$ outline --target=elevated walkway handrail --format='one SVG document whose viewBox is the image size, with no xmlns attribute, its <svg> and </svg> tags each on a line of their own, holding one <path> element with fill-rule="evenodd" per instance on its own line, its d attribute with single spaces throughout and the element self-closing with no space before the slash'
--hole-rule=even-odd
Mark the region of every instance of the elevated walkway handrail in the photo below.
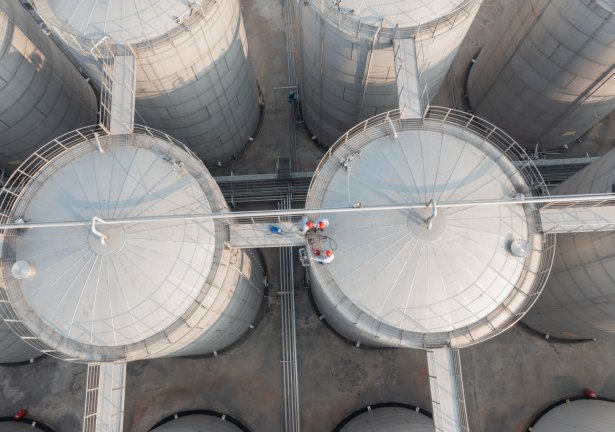
<svg viewBox="0 0 615 432">
<path fill-rule="evenodd" d="M 410 203 L 405 204 L 382 206 L 365 206 L 330 208 L 313 208 L 272 210 L 195 214 L 173 215 L 111 219 L 107 219 L 103 222 L 110 225 L 123 224 L 164 222 L 182 220 L 206 220 L 225 219 L 229 220 L 243 219 L 252 223 L 283 220 L 279 218 L 290 216 L 314 215 L 323 214 L 392 211 L 420 209 L 428 207 L 430 203 Z M 458 207 L 466 207 L 504 205 L 534 205 L 540 208 L 544 208 L 558 205 L 566 207 L 580 206 L 596 206 L 615 205 L 615 194 L 584 194 L 586 195 L 512 197 L 499 200 L 478 200 L 443 202 L 437 204 L 439 209 Z M 35 223 L 25 222 L 17 222 L 5 224 L 0 224 L 0 230 L 9 229 L 23 229 L 86 226 L 91 226 L 91 220 L 84 221 L 46 222 Z"/>
</svg>

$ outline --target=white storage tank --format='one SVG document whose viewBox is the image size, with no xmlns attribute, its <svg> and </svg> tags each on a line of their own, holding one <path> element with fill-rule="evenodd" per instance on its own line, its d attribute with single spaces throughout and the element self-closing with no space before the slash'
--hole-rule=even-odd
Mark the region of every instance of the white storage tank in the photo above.
<svg viewBox="0 0 615 432">
<path fill-rule="evenodd" d="M 604 334 L 615 334 L 615 232 L 597 232 L 595 233 L 557 234 L 557 247 L 551 275 L 542 294 L 523 321 L 535 330 L 558 338 L 573 339 L 592 339 Z M 592 193 L 612 193 L 615 189 L 615 151 L 611 151 L 567 180 L 551 192 L 555 195 L 568 195 Z"/>
<path fill-rule="evenodd" d="M 2 313 L 13 317 L 11 325 L 19 328 L 30 344 L 42 351 L 63 359 L 84 362 L 130 360 L 173 355 L 211 354 L 229 347 L 250 329 L 259 310 L 263 296 L 263 275 L 253 251 L 227 247 L 228 225 L 221 220 L 154 220 L 168 216 L 229 211 L 221 192 L 201 162 L 183 145 L 160 132 L 136 125 L 134 134 L 105 136 L 94 127 L 77 130 L 55 140 L 32 155 L 8 181 L 3 192 L 1 223 L 87 221 L 86 225 L 6 230 L 3 246 L 0 294 L 10 302 Z M 104 219 L 129 219 L 138 217 L 155 219 L 143 223 L 105 224 Z"/>
<path fill-rule="evenodd" d="M 33 348 L 18 337 L 4 322 L 0 317 L 0 364 L 9 363 L 17 363 L 29 361 L 41 355 L 41 353 Z"/>
<path fill-rule="evenodd" d="M 175 416 L 165 419 L 152 429 L 151 432 L 251 432 L 248 428 L 232 417 L 209 411 L 190 411 L 192 412 L 179 413 Z"/>
<path fill-rule="evenodd" d="M 425 70 L 427 86 L 431 97 L 437 92 L 480 5 L 482 0 L 307 0 L 297 4 L 301 47 L 301 73 L 300 81 L 303 116 L 310 131 L 328 148 L 353 125 L 372 116 L 398 107 L 398 95 L 393 45 L 393 38 L 415 38 L 417 45 L 417 60 L 419 68 Z"/>
<path fill-rule="evenodd" d="M 464 205 L 446 208 L 445 203 L 460 203 L 476 200 L 507 200 L 520 194 L 527 196 L 546 193 L 544 182 L 531 160 L 518 170 L 511 160 L 524 157 L 524 152 L 512 139 L 492 125 L 466 113 L 432 107 L 425 120 L 400 120 L 398 111 L 372 118 L 350 130 L 348 140 L 340 139 L 325 156 L 318 167 L 307 197 L 306 208 L 382 206 L 416 204 L 416 209 L 326 214 L 330 224 L 322 237 L 316 234 L 308 235 L 310 255 L 314 259 L 314 249 L 334 251 L 334 259 L 329 265 L 313 261 L 310 271 L 312 292 L 319 311 L 333 328 L 348 339 L 364 345 L 415 348 L 464 347 L 492 337 L 513 325 L 534 302 L 548 276 L 553 254 L 553 235 L 543 236 L 536 228 L 539 220 L 536 208 L 522 205 Z"/>
<path fill-rule="evenodd" d="M 526 432 L 611 432 L 615 423 L 615 404 L 612 400 L 602 399 L 571 398 L 557 402 L 541 412 L 532 422 Z"/>
<path fill-rule="evenodd" d="M 525 0 L 509 2 L 505 10 L 496 22 L 469 75 L 468 88 L 469 100 L 475 112 L 507 131 L 522 145 L 529 148 L 552 149 L 573 142 L 615 108 L 615 0 Z"/>
<path fill-rule="evenodd" d="M 15 168 L 36 149 L 53 138 L 76 128 L 96 123 L 97 104 L 93 90 L 66 57 L 42 31 L 40 27 L 24 8 L 15 0 L 0 0 L 0 168 L 7 170 Z"/>
<path fill-rule="evenodd" d="M 227 161 L 247 144 L 257 125 L 260 111 L 257 85 L 249 59 L 247 42 L 238 0 L 213 1 L 155 0 L 83 0 L 68 2 L 61 0 L 33 0 L 36 10 L 54 31 L 62 37 L 94 79 L 100 82 L 100 66 L 88 55 L 92 45 L 107 36 L 112 43 L 131 45 L 137 56 L 136 108 L 138 116 L 150 126 L 160 129 L 185 143 L 207 164 Z"/>
<path fill-rule="evenodd" d="M 356 413 L 346 419 L 332 431 L 335 432 L 433 432 L 435 427 L 433 419 L 426 411 L 412 407 L 399 404 L 382 404 L 368 407 Z"/>
</svg>

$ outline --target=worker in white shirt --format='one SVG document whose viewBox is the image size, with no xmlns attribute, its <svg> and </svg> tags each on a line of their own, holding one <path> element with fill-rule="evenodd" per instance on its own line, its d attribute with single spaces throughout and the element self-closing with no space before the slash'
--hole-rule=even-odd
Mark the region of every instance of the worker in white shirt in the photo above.
<svg viewBox="0 0 615 432">
<path fill-rule="evenodd" d="M 331 263 L 334 259 L 334 254 L 332 250 L 331 249 L 327 249 L 324 254 L 324 256 L 322 255 L 321 254 L 319 250 L 315 250 L 314 253 L 315 257 L 312 257 L 311 259 L 318 262 L 322 264 L 327 264 Z"/>
<path fill-rule="evenodd" d="M 316 226 L 313 221 L 310 220 L 307 216 L 303 216 L 300 222 L 299 227 L 302 234 L 306 234 L 308 231 L 315 230 Z"/>
<path fill-rule="evenodd" d="M 329 220 L 325 218 L 320 218 L 316 220 L 316 225 L 321 232 L 325 230 L 329 225 Z"/>
</svg>

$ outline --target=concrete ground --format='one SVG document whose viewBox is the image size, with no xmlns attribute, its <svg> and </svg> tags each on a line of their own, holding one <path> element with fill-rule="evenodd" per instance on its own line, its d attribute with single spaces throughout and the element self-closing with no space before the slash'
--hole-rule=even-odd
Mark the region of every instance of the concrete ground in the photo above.
<svg viewBox="0 0 615 432">
<path fill-rule="evenodd" d="M 591 388 L 602 396 L 615 399 L 615 370 L 612 359 L 615 354 L 615 337 L 602 337 L 596 342 L 570 343 L 550 342 L 518 325 L 512 329 L 494 339 L 461 351 L 461 357 L 468 415 L 471 432 L 522 432 L 536 413 L 553 402 L 566 397 L 580 394 L 584 388 Z"/>
<path fill-rule="evenodd" d="M 30 417 L 43 422 L 53 428 L 57 428 L 58 432 L 74 432 L 81 431 L 84 410 L 86 366 L 57 360 L 46 356 L 38 358 L 33 364 L 6 366 L 0 366 L 0 417 L 13 416 L 19 409 L 26 408 L 30 410 Z"/>
<path fill-rule="evenodd" d="M 209 409 L 228 414 L 238 419 L 254 431 L 270 432 L 283 431 L 283 387 L 281 317 L 279 300 L 272 296 L 268 301 L 268 311 L 251 336 L 234 348 L 215 357 L 197 359 L 169 358 L 131 363 L 128 369 L 125 430 L 133 432 L 144 432 L 162 418 L 181 410 L 198 409 Z M 369 404 L 392 401 L 404 402 L 431 409 L 425 353 L 421 351 L 358 349 L 335 334 L 319 319 L 312 307 L 308 293 L 302 293 L 297 299 L 297 348 L 302 432 L 320 432 L 329 431 L 348 414 Z M 269 289 L 273 296 L 279 289 L 279 276 L 277 270 L 277 253 L 268 253 L 267 265 L 272 271 Z"/>
<path fill-rule="evenodd" d="M 226 413 L 242 421 L 255 432 L 283 432 L 283 399 L 280 304 L 275 294 L 279 286 L 276 251 L 266 253 L 271 283 L 266 313 L 252 334 L 237 346 L 215 357 L 193 359 L 173 358 L 136 362 L 129 364 L 127 381 L 125 432 L 145 432 L 160 419 L 178 411 L 194 409 L 209 409 Z M 563 344 L 548 342 L 518 326 L 497 338 L 462 351 L 463 372 L 470 426 L 473 432 L 520 432 L 540 408 L 559 398 L 576 394 L 587 386 L 608 397 L 615 398 L 615 373 L 610 360 L 615 353 L 615 337 L 582 344 Z M 421 351 L 358 349 L 333 333 L 315 314 L 306 291 L 297 297 L 297 335 L 302 431 L 327 432 L 348 414 L 368 404 L 383 402 L 403 402 L 431 409 L 425 353 Z M 266 101 L 264 119 L 260 133 L 241 158 L 215 174 L 275 173 L 277 158 L 290 156 L 288 107 L 285 90 L 276 88 L 288 85 L 283 0 L 241 0 L 253 64 Z M 43 358 L 31 365 L 0 367 L 0 416 L 10 415 L 26 406 L 33 416 L 62 432 L 79 432 L 82 427 L 85 375 L 85 366 Z M 490 24 L 509 0 L 485 0 L 454 65 L 452 78 L 456 102 L 462 101 L 462 76 L 469 61 L 481 45 Z M 579 148 L 598 156 L 614 146 L 615 116 L 611 115 L 592 130 Z M 322 153 L 311 141 L 306 131 L 300 125 L 297 129 L 300 171 L 314 170 Z M 437 104 L 450 105 L 449 90 L 445 87 L 439 94 Z"/>
<path fill-rule="evenodd" d="M 289 138 L 290 119 L 289 114 L 289 105 L 287 99 L 289 82 L 288 75 L 286 33 L 284 0 L 241 0 L 242 9 L 252 63 L 265 100 L 265 112 L 260 131 L 241 158 L 223 169 L 213 171 L 214 175 L 245 174 L 275 173 L 277 157 L 289 157 L 291 153 L 291 144 Z M 314 145 L 302 124 L 295 125 L 297 136 L 297 153 L 300 157 L 295 171 L 313 171 L 324 153 Z"/>
</svg>

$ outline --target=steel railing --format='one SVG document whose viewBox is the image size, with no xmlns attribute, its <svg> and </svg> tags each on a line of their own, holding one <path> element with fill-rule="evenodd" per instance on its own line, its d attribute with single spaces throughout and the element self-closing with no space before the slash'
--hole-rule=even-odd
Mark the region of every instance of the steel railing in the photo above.
<svg viewBox="0 0 615 432">
<path fill-rule="evenodd" d="M 403 81 L 401 74 L 405 72 L 404 63 L 416 61 L 417 72 L 418 92 L 419 90 L 418 98 L 420 105 L 422 115 L 424 115 L 430 104 L 427 77 L 427 70 L 429 65 L 425 62 L 424 48 L 422 39 L 414 39 L 416 59 L 407 59 L 400 43 L 394 44 L 395 72 L 398 91 L 398 101 L 402 100 L 401 94 L 406 90 L 403 85 Z M 399 28 L 396 28 L 395 39 L 400 40 L 402 39 Z M 405 107 L 399 107 L 401 113 Z"/>
<path fill-rule="evenodd" d="M 448 108 L 429 106 L 423 119 L 400 119 L 399 110 L 389 111 L 366 120 L 347 131 L 325 154 L 316 169 L 309 190 L 306 208 L 316 209 L 322 206 L 324 195 L 333 176 L 340 168 L 340 162 L 347 161 L 360 154 L 362 147 L 383 136 L 396 136 L 403 131 L 426 130 L 444 133 L 467 140 L 469 132 L 499 149 L 501 153 L 496 160 L 503 157 L 512 174 L 517 173 L 525 182 L 525 195 L 548 196 L 548 190 L 540 173 L 524 150 L 507 134 L 492 124 L 474 115 Z M 395 328 L 382 327 L 381 332 L 397 338 L 402 346 L 425 347 L 452 346 L 463 347 L 494 336 L 511 327 L 528 311 L 540 294 L 550 272 L 554 254 L 555 236 L 551 234 L 540 235 L 540 217 L 537 206 L 526 205 L 528 232 L 536 234 L 531 248 L 541 256 L 537 263 L 524 262 L 524 272 L 520 284 L 515 286 L 507 298 L 490 314 L 476 323 L 453 332 L 428 334 L 405 332 L 400 336 Z M 326 271 L 318 272 L 323 284 L 335 284 Z M 359 309 L 347 313 L 363 316 Z M 316 211 L 309 216 L 316 217 L 320 214 Z M 511 163 L 519 160 L 524 161 L 516 164 Z"/>
<path fill-rule="evenodd" d="M 456 398 L 462 432 L 470 432 L 468 420 L 466 402 L 465 398 L 461 362 L 460 353 L 458 349 L 452 349 L 451 354 L 456 393 Z"/>
<path fill-rule="evenodd" d="M 433 412 L 434 425 L 436 432 L 470 432 L 468 421 L 461 366 L 459 350 L 457 349 L 444 348 L 436 350 L 427 350 L 427 356 Z M 453 406 L 451 406 L 445 401 L 442 398 L 452 398 Z M 440 388 L 445 389 L 445 394 L 440 394 Z M 454 411 L 445 413 L 449 407 Z M 448 390 L 455 391 L 452 394 L 448 395 Z"/>
<path fill-rule="evenodd" d="M 141 125 L 135 125 L 134 133 L 130 135 L 109 136 L 98 124 L 72 131 L 48 143 L 35 152 L 16 169 L 6 182 L 0 194 L 0 223 L 18 222 L 31 199 L 45 181 L 67 162 L 80 156 L 97 150 L 96 137 L 100 140 L 113 139 L 116 146 L 131 145 L 133 135 L 144 135 L 160 139 L 165 142 L 165 150 L 178 159 L 186 162 L 186 166 L 201 176 L 198 180 L 207 192 L 210 206 L 214 212 L 228 211 L 224 198 L 211 177 L 202 173 L 208 173 L 201 161 L 183 144 L 164 133 Z M 126 353 L 113 347 L 84 346 L 80 343 L 64 339 L 61 335 L 51 331 L 27 305 L 22 293 L 16 288 L 11 288 L 15 283 L 10 276 L 5 274 L 6 265 L 15 261 L 15 245 L 17 230 L 6 229 L 1 231 L 4 237 L 2 261 L 0 268 L 0 315 L 18 337 L 41 352 L 60 359 L 72 361 L 88 361 L 89 358 L 77 357 L 83 354 L 104 361 L 121 359 Z M 142 352 L 152 354 L 166 348 L 170 343 L 167 335 L 175 331 L 185 331 L 185 317 L 202 314 L 206 310 L 198 305 L 205 301 L 206 293 L 202 292 L 180 318 L 163 332 L 131 346 L 132 354 Z M 228 227 L 222 222 L 216 222 L 215 238 L 216 248 L 209 276 L 206 285 L 211 283 L 221 263 L 224 243 L 228 236 Z M 144 139 L 138 144 L 143 147 L 151 145 L 153 150 L 160 150 L 154 141 L 150 144 Z M 54 346 L 61 346 L 63 351 L 59 351 Z M 42 332 L 38 327 L 48 329 Z M 20 314 L 15 308 L 20 307 Z"/>
<path fill-rule="evenodd" d="M 366 21 L 355 15 L 350 9 L 338 6 L 336 0 L 306 0 L 309 5 L 317 10 L 328 22 L 342 31 L 359 39 L 369 39 L 373 38 L 377 31 L 381 21 L 386 18 L 391 19 L 395 17 L 379 17 L 372 20 L 379 21 L 378 24 Z M 460 17 L 469 17 L 480 4 L 482 0 L 466 0 L 460 5 L 448 13 L 443 15 L 432 21 L 421 23 L 414 26 L 399 28 L 398 36 L 405 39 L 414 37 L 419 34 L 423 34 L 428 37 L 434 37 L 437 32 L 452 28 L 457 24 Z M 392 39 L 397 31 L 394 27 L 389 28 L 382 28 L 379 34 L 383 38 L 387 38 Z"/>
<path fill-rule="evenodd" d="M 123 428 L 126 372 L 126 363 L 91 363 L 87 365 L 86 384 L 86 390 L 84 410 L 83 432 L 122 432 Z"/>
<path fill-rule="evenodd" d="M 98 412 L 98 400 L 100 384 L 100 373 L 101 367 L 100 363 L 87 364 L 85 398 L 83 428 L 83 432 L 96 432 L 96 428 Z"/>
<path fill-rule="evenodd" d="M 136 69 L 131 67 L 124 72 L 128 74 L 127 80 L 122 79 L 121 85 L 121 89 L 117 89 L 116 97 L 120 94 L 125 91 L 130 94 L 130 102 L 127 106 L 123 103 L 116 103 L 116 109 L 113 113 L 113 96 L 114 82 L 117 81 L 114 72 L 114 67 L 118 56 L 131 56 L 136 60 L 136 55 L 133 49 L 127 45 L 114 45 L 107 35 L 102 39 L 93 45 L 90 51 L 91 55 L 99 60 L 102 65 L 102 72 L 100 102 L 100 125 L 107 133 L 111 133 L 112 113 L 120 118 L 113 121 L 117 123 L 122 119 L 130 123 L 123 126 L 122 131 L 131 131 L 134 127 L 136 77 Z"/>
</svg>

